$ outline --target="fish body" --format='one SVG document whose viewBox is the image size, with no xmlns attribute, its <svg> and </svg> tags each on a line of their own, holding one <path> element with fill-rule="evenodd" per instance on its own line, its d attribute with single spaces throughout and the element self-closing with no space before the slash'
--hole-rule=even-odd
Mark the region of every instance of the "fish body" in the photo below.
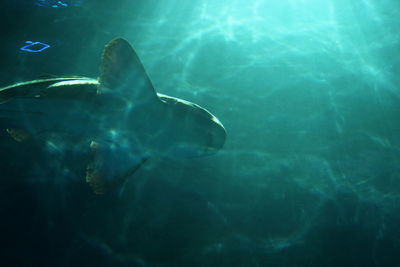
<svg viewBox="0 0 400 267">
<path fill-rule="evenodd" d="M 112 41 L 105 47 L 102 58 L 100 78 L 96 79 L 83 77 L 47 78 L 14 84 L 0 89 L 0 124 L 15 140 L 20 141 L 32 139 L 43 140 L 50 150 L 62 151 L 69 150 L 76 152 L 89 152 L 91 158 L 86 169 L 86 179 L 97 193 L 103 193 L 113 184 L 118 184 L 132 174 L 148 159 L 156 157 L 187 158 L 211 155 L 223 147 L 226 137 L 226 132 L 220 121 L 207 110 L 194 103 L 156 92 L 136 53 L 126 40 L 119 38 Z"/>
</svg>

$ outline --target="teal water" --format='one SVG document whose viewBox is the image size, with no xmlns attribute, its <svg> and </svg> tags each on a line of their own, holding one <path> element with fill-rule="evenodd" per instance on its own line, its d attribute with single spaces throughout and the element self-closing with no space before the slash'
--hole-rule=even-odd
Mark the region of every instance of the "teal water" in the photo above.
<svg viewBox="0 0 400 267">
<path fill-rule="evenodd" d="M 63 1 L 69 6 L 53 8 L 35 5 L 35 1 L 17 1 L 5 4 L 2 13 L 1 85 L 34 79 L 44 73 L 97 77 L 101 51 L 106 43 L 117 36 L 127 39 L 135 49 L 157 91 L 194 102 L 213 112 L 225 126 L 228 136 L 225 146 L 217 155 L 205 158 L 171 160 L 151 159 L 117 192 L 100 196 L 94 195 L 74 169 L 80 160 L 73 155 L 50 157 L 33 144 L 12 144 L 4 133 L 1 138 L 3 154 L 0 208 L 3 229 L 8 229 L 1 251 L 5 262 L 17 262 L 19 266 L 73 266 L 82 265 L 115 266 L 400 266 L 399 198 L 400 194 L 400 96 L 399 83 L 400 53 L 399 49 L 400 3 L 394 0 L 329 0 L 133 1 L 82 1 Z M 52 47 L 36 53 L 19 50 L 27 40 L 44 42 Z"/>
</svg>

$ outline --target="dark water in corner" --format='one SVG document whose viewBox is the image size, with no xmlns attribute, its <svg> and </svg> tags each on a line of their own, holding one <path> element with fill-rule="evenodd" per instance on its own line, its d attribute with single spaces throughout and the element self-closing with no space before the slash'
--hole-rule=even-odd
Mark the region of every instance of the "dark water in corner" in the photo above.
<svg viewBox="0 0 400 267">
<path fill-rule="evenodd" d="M 44 73 L 97 77 L 101 51 L 108 41 L 119 36 L 126 38 L 134 46 L 158 91 L 197 103 L 213 112 L 226 126 L 228 137 L 225 148 L 213 157 L 182 160 L 150 160 L 117 192 L 101 196 L 93 194 L 85 182 L 81 164 L 85 160 L 69 153 L 50 157 L 36 143 L 16 143 L 2 130 L 0 137 L 0 225 L 1 233 L 0 266 L 319 266 L 400 266 L 400 233 L 398 229 L 400 222 L 400 90 L 399 86 L 400 56 L 398 30 L 400 26 L 400 2 L 393 0 L 301 0 L 160 1 L 150 0 L 54 1 L 14 0 L 1 3 L 0 86 L 37 78 Z M 26 41 L 41 42 L 27 48 L 36 51 L 51 46 L 41 52 L 23 51 Z"/>
</svg>

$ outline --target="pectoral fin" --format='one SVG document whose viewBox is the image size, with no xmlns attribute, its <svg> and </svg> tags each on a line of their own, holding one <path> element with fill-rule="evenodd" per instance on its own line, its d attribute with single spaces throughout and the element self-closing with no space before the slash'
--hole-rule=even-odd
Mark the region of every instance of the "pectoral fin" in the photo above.
<svg viewBox="0 0 400 267">
<path fill-rule="evenodd" d="M 123 147 L 115 147 L 114 145 L 102 144 L 93 141 L 90 145 L 90 151 L 91 157 L 86 169 L 86 181 L 92 188 L 95 194 L 104 194 L 113 190 L 124 183 L 128 177 L 132 176 L 142 165 L 146 162 L 147 158 L 141 158 L 134 160 L 128 153 L 124 153 L 126 149 Z"/>
</svg>

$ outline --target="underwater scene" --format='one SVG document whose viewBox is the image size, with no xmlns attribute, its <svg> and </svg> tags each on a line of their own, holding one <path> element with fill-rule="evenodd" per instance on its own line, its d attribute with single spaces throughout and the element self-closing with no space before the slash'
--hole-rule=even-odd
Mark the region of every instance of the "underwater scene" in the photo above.
<svg viewBox="0 0 400 267">
<path fill-rule="evenodd" d="M 1 266 L 94 266 L 98 267 L 259 266 L 283 267 L 368 266 L 400 266 L 400 24 L 400 2 L 394 0 L 104 0 L 15 0 L 1 2 L 0 21 L 0 192 Z"/>
</svg>

